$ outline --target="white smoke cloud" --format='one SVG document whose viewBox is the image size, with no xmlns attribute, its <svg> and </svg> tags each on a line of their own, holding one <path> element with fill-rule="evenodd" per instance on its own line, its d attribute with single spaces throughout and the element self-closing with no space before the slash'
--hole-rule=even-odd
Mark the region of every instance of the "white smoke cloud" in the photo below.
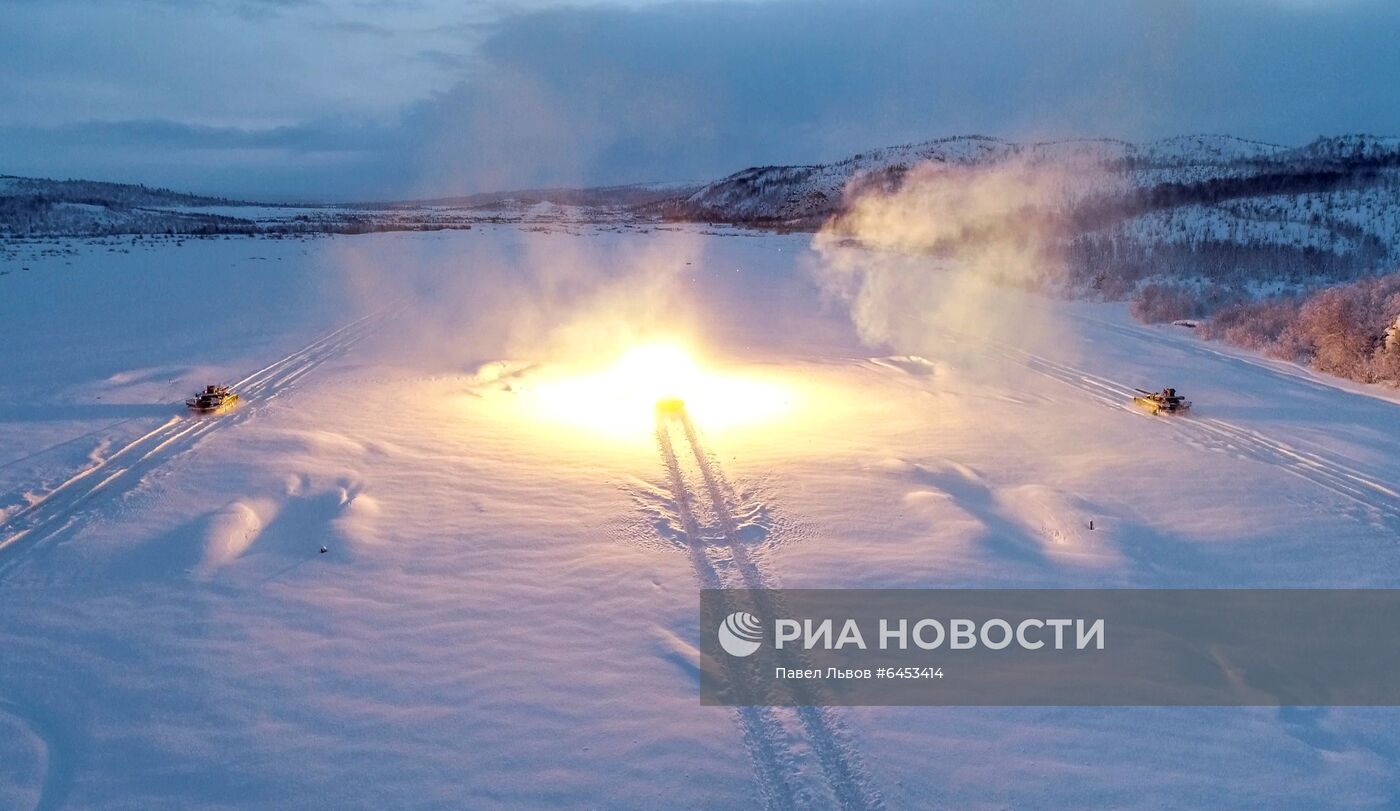
<svg viewBox="0 0 1400 811">
<path fill-rule="evenodd" d="M 814 270 L 827 292 L 845 303 L 863 340 L 902 352 L 919 354 L 946 343 L 949 334 L 1017 342 L 1042 339 L 1055 327 L 1046 313 L 1051 309 L 1024 291 L 1051 288 L 1065 273 L 1064 245 L 1071 189 L 1084 187 L 1086 169 L 1010 158 L 991 165 L 955 166 L 931 162 L 912 167 L 894 189 L 857 178 L 848 187 L 845 210 L 826 224 L 812 242 L 822 260 Z"/>
<path fill-rule="evenodd" d="M 479 363 L 505 359 L 531 362 L 586 363 L 615 358 L 625 348 L 647 340 L 699 341 L 695 308 L 687 289 L 688 263 L 700 264 L 702 247 L 696 235 L 680 232 L 654 233 L 644 240 L 600 234 L 586 239 L 573 234 L 567 226 L 502 227 L 495 233 L 483 233 L 494 226 L 479 226 L 472 232 L 430 237 L 419 235 L 338 241 L 333 263 L 351 268 L 351 296 L 366 313 L 397 301 L 409 305 L 384 350 L 396 359 L 440 371 L 469 368 Z"/>
</svg>

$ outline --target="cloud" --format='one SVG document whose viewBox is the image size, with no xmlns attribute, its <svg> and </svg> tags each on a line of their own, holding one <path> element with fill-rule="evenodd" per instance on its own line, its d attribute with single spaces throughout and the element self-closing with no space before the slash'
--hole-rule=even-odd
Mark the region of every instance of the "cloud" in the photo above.
<svg viewBox="0 0 1400 811">
<path fill-rule="evenodd" d="M 1400 32 L 1400 10 L 1366 3 L 1338 13 L 1249 3 L 1157 2 L 964 3 L 893 0 L 875 3 L 777 1 L 764 3 L 682 2 L 643 7 L 556 8 L 508 16 L 492 25 L 473 56 L 473 75 L 418 107 L 406 123 L 422 129 L 416 157 L 424 183 L 474 188 L 714 177 L 755 164 L 821 162 L 872 146 L 971 132 L 1017 137 L 1113 136 L 1144 139 L 1198 131 L 1221 131 L 1276 141 L 1301 142 L 1327 131 L 1400 130 L 1400 89 L 1387 79 L 1400 71 L 1391 36 Z"/>
<path fill-rule="evenodd" d="M 1049 162 L 1011 156 L 990 165 L 958 166 L 929 161 L 912 167 L 894 189 L 878 182 L 854 183 L 847 189 L 847 210 L 825 225 L 812 241 L 820 260 L 811 267 L 827 293 L 846 305 L 861 337 L 868 343 L 907 353 L 924 353 L 947 342 L 949 334 L 1015 343 L 1040 340 L 1054 330 L 1038 309 L 1021 307 L 1014 290 L 1052 288 L 1065 272 L 1063 249 L 1070 226 L 1067 218 L 1075 195 L 1101 168 L 1092 161 Z"/>
<path fill-rule="evenodd" d="M 397 34 L 394 30 L 386 26 L 358 20 L 344 20 L 326 24 L 326 28 L 332 31 L 345 33 L 365 35 L 384 38 L 392 38 Z"/>
<path fill-rule="evenodd" d="M 468 57 L 462 53 L 457 53 L 436 49 L 424 49 L 417 52 L 418 58 L 439 66 L 445 69 L 458 70 L 465 68 L 469 63 Z"/>
<path fill-rule="evenodd" d="M 153 148 L 213 150 L 222 149 L 276 149 L 300 152 L 376 151 L 391 143 L 396 132 L 367 129 L 354 122 L 324 121 L 256 130 L 234 127 L 215 127 L 191 125 L 165 120 L 95 121 L 45 128 L 14 127 L 7 130 L 15 139 L 44 137 L 52 146 L 67 148 L 101 147 L 117 143 L 131 143 Z"/>
<path fill-rule="evenodd" d="M 379 128 L 357 121 L 324 120 L 264 129 L 196 126 L 165 120 L 86 122 L 54 127 L 0 127 L 0 173 L 147 183 L 196 192 L 257 200 L 314 200 L 336 198 L 378 199 L 383 189 L 404 187 L 411 178 L 395 162 L 384 159 L 401 147 L 402 131 L 398 128 Z"/>
<path fill-rule="evenodd" d="M 16 21 L 0 33 L 0 142 L 7 155 L 0 171 L 67 175 L 95 167 L 153 182 L 248 195 L 319 197 L 438 195 L 511 187 L 708 178 L 753 165 L 825 161 L 869 147 L 974 132 L 1020 139 L 1099 135 L 1139 139 L 1205 130 L 1292 144 L 1339 131 L 1400 132 L 1399 6 L 1374 0 L 1325 5 L 1284 0 L 1154 0 L 1034 2 L 768 0 L 534 7 L 413 2 L 386 14 L 357 3 L 258 3 L 277 10 L 276 22 L 239 15 L 247 3 L 177 4 L 160 13 L 131 14 L 130 4 L 0 2 Z M 132 123 L 77 156 L 48 145 L 48 135 L 90 120 Z M 154 121 L 185 128 L 186 153 L 163 170 L 158 151 L 177 147 Z M 240 162 L 243 188 L 210 189 L 227 178 L 219 149 Z M 296 163 L 296 156 L 334 157 L 334 168 Z M 297 142 L 286 146 L 236 143 L 241 139 Z"/>
</svg>

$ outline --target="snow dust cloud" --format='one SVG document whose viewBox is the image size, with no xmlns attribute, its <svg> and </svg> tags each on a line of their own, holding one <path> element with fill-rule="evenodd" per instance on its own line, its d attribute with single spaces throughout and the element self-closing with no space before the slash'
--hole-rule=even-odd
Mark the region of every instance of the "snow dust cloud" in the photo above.
<svg viewBox="0 0 1400 811">
<path fill-rule="evenodd" d="M 686 344 L 697 341 L 695 309 L 685 285 L 688 267 L 700 264 L 700 242 L 692 235 L 672 231 L 643 240 L 612 234 L 583 238 L 565 226 L 533 227 L 500 226 L 501 234 L 489 237 L 483 232 L 495 226 L 480 226 L 467 234 L 427 239 L 419 235 L 337 244 L 338 261 L 351 269 L 351 296 L 363 313 L 401 304 L 406 310 L 386 339 L 386 350 L 419 366 L 438 369 L 459 369 L 497 360 L 585 365 L 615 359 L 626 348 L 645 341 L 666 340 Z"/>
<path fill-rule="evenodd" d="M 449 368 L 498 360 L 586 365 L 589 361 L 614 360 L 627 346 L 652 339 L 688 343 L 694 338 L 695 307 L 682 285 L 688 265 L 700 266 L 700 240 L 692 234 L 654 232 L 640 240 L 634 232 L 593 228 L 567 206 L 502 202 L 499 223 L 484 222 L 454 237 L 418 235 L 343 245 L 343 261 L 354 267 L 354 295 L 367 312 L 393 300 L 408 305 L 397 351 L 421 364 Z M 413 169 L 409 196 L 422 198 L 594 186 L 599 166 L 616 141 L 637 130 L 681 128 L 696 114 L 664 80 L 617 88 L 598 101 L 574 87 L 575 76 L 523 68 L 518 49 L 493 37 L 482 44 L 479 80 L 465 81 L 418 107 L 411 118 Z M 391 252 L 380 247 L 387 242 L 398 243 Z"/>
<path fill-rule="evenodd" d="M 812 242 L 819 259 L 812 270 L 826 292 L 846 305 L 863 341 L 904 353 L 921 354 L 946 343 L 949 335 L 1023 345 L 1059 337 L 1063 333 L 1045 302 L 1027 292 L 1052 289 L 1065 273 L 1064 243 L 1068 228 L 1069 188 L 1084 181 L 1062 166 L 1009 159 L 993 166 L 971 167 L 932 163 L 916 164 L 896 185 L 858 178 L 848 186 L 845 210 L 824 225 Z"/>
</svg>

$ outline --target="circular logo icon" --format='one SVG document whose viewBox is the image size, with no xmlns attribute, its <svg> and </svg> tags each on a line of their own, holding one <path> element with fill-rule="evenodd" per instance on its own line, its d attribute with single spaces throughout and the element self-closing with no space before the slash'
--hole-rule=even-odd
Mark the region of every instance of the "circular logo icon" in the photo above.
<svg viewBox="0 0 1400 811">
<path fill-rule="evenodd" d="M 752 614 L 740 611 L 727 616 L 718 629 L 718 639 L 725 652 L 736 657 L 746 657 L 757 651 L 761 644 L 762 636 L 762 628 L 760 620 Z"/>
</svg>

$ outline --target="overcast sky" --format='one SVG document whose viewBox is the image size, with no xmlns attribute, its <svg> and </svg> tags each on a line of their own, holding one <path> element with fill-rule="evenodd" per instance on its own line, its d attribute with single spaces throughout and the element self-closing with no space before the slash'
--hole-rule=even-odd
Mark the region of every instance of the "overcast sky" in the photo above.
<svg viewBox="0 0 1400 811">
<path fill-rule="evenodd" d="M 723 0 L 568 4 L 533 0 L 0 0 L 0 173 L 135 181 L 252 198 L 381 199 L 539 186 L 707 179 L 755 164 L 816 162 L 877 146 L 974 132 L 1022 140 L 1096 135 L 1141 139 L 1197 132 L 1219 132 L 1289 144 L 1344 132 L 1400 133 L 1400 4 L 1390 0 L 1024 0 Z"/>
</svg>

